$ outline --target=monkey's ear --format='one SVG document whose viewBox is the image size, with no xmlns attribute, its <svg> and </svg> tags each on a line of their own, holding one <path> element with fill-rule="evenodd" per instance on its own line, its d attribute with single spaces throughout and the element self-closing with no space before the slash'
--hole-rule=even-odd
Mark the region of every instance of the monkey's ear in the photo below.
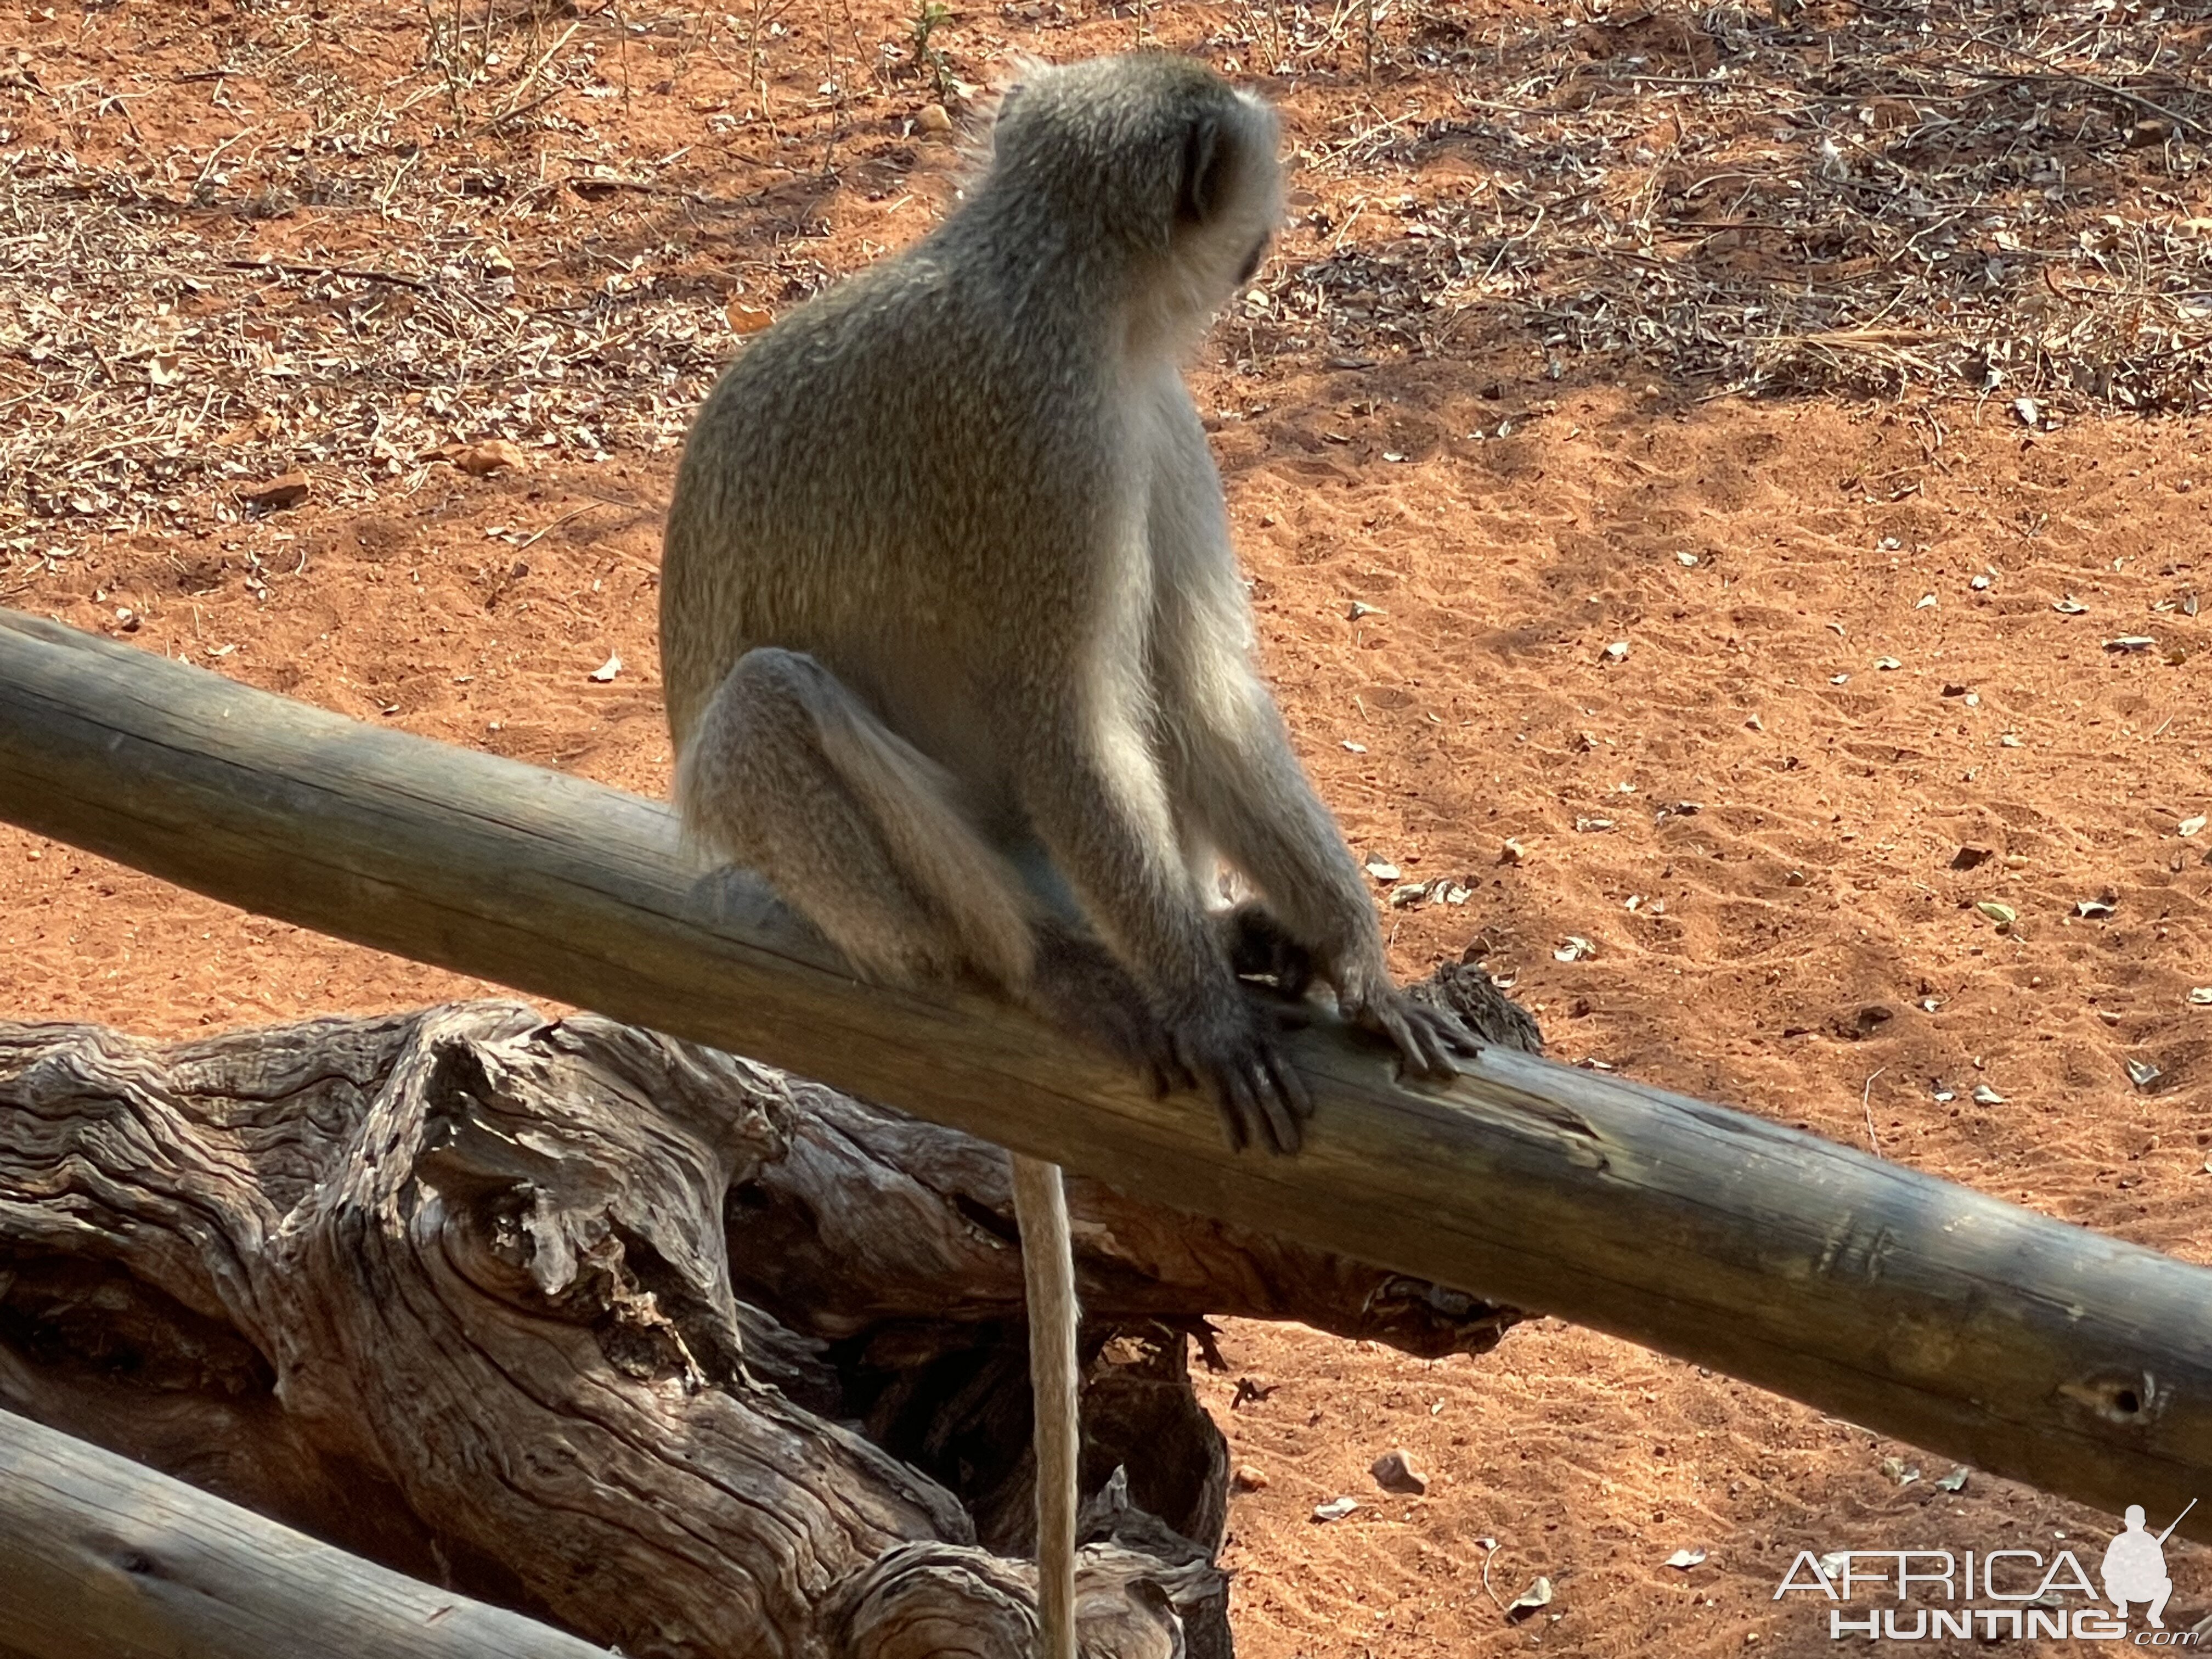
<svg viewBox="0 0 2212 1659">
<path fill-rule="evenodd" d="M 1227 191 L 1231 158 L 1231 147 L 1224 140 L 1217 118 L 1203 115 L 1193 120 L 1186 133 L 1176 209 L 1178 220 L 1201 224 L 1212 217 L 1221 206 Z"/>
</svg>

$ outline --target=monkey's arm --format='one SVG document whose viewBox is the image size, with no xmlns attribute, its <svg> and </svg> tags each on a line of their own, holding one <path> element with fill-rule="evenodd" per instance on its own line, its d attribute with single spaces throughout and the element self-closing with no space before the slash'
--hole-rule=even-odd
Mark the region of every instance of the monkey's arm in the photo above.
<svg viewBox="0 0 2212 1659">
<path fill-rule="evenodd" d="M 1376 915 L 1341 831 L 1296 758 L 1279 710 L 1239 653 L 1210 649 L 1200 639 L 1190 638 L 1167 659 L 1181 667 L 1163 689 L 1163 702 L 1183 737 L 1174 754 L 1170 787 L 1183 813 L 1259 889 L 1291 936 L 1311 950 L 1316 972 L 1332 984 L 1346 1019 L 1389 1039 L 1414 1068 L 1439 1076 L 1453 1072 L 1452 1052 L 1474 1053 L 1475 1040 L 1449 1012 L 1413 1002 L 1390 976 Z"/>
<path fill-rule="evenodd" d="M 1034 830 L 1099 934 L 1157 1000 L 1157 1012 L 1180 1064 L 1215 1093 L 1232 1143 L 1241 1147 L 1255 1134 L 1276 1150 L 1295 1150 L 1301 1139 L 1300 1121 L 1310 1110 L 1310 1095 L 1231 970 L 1223 942 L 1201 907 L 1182 858 L 1163 777 L 1133 710 L 1113 706 L 1083 710 L 1079 696 L 1040 696 L 1033 686 L 1002 705 L 1017 712 L 1024 726 L 1021 801 Z"/>
</svg>

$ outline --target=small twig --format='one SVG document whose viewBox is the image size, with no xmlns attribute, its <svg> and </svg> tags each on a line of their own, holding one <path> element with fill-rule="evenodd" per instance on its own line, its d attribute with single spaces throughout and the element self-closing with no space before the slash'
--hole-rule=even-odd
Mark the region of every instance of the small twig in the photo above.
<svg viewBox="0 0 2212 1659">
<path fill-rule="evenodd" d="M 1871 1149 L 1876 1158 L 1882 1156 L 1876 1135 L 1870 1107 L 1870 1093 L 1872 1083 L 1883 1074 L 1887 1068 L 1882 1066 L 1869 1075 L 1863 1088 L 1863 1108 Z"/>
<path fill-rule="evenodd" d="M 526 550 L 561 525 L 590 512 L 596 507 L 603 504 L 597 501 L 560 515 L 515 545 L 516 552 Z"/>
<path fill-rule="evenodd" d="M 526 106 L 520 105 L 523 95 L 550 62 L 582 27 L 581 18 L 571 23 L 566 31 L 538 58 L 519 81 L 506 106 L 480 129 L 480 132 L 489 133 L 507 121 L 525 112 L 526 108 L 534 108 L 557 94 L 561 88 L 556 88 L 533 100 Z"/>
<path fill-rule="evenodd" d="M 2204 122 L 2193 119 L 2142 95 L 2098 78 L 2058 67 L 2032 53 L 2001 42 L 1980 41 L 2039 66 L 2041 73 L 2032 75 L 1961 68 L 1958 72 L 1984 83 L 2052 82 L 2084 87 L 2100 92 L 2174 123 L 2179 129 L 2203 135 L 2212 131 Z"/>
<path fill-rule="evenodd" d="M 263 260 L 227 260 L 220 262 L 223 268 L 304 276 L 337 276 L 380 283 L 404 287 L 438 298 L 437 289 L 422 280 L 388 272 L 355 267 L 296 264 Z"/>
</svg>

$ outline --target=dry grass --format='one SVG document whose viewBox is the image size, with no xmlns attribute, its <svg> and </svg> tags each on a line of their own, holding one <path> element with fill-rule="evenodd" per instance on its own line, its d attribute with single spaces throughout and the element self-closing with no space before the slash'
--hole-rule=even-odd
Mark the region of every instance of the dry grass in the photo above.
<svg viewBox="0 0 2212 1659">
<path fill-rule="evenodd" d="M 643 155 L 621 137 L 648 104 L 682 109 L 706 145 L 746 143 L 832 191 L 862 124 L 894 131 L 915 98 L 969 91 L 943 17 L 845 18 L 817 42 L 785 33 L 777 1 L 664 17 L 559 4 L 417 0 L 417 9 L 362 13 L 381 33 L 369 53 L 290 8 L 261 9 L 201 67 L 125 84 L 17 50 L 0 70 L 0 543 L 19 559 L 52 557 L 55 533 L 157 530 L 241 514 L 237 487 L 304 465 L 326 500 L 414 487 L 439 444 L 495 436 L 574 457 L 667 447 L 734 340 L 726 309 L 800 297 L 830 275 L 802 236 L 687 276 L 684 228 L 732 204 L 694 143 Z M 1202 48 L 1229 69 L 1331 91 L 1334 111 L 1304 150 L 1304 224 L 1242 319 L 1249 355 L 1452 354 L 1518 330 L 1555 377 L 1626 369 L 1687 383 L 1698 395 L 1920 385 L 2027 409 L 2199 410 L 2212 401 L 2212 210 L 2200 188 L 2212 110 L 2203 62 L 2212 27 L 2112 0 L 1826 8 L 1817 27 L 1736 6 L 1473 15 L 1450 7 L 1253 0 L 1233 12 L 1126 11 L 1111 31 L 1154 40 L 1210 24 Z M 190 143 L 9 143 L 33 115 L 53 132 L 141 133 L 158 100 L 190 94 L 216 116 Z M 1044 31 L 1081 21 L 1051 5 L 1018 9 Z M 625 234 L 593 234 L 594 208 L 621 209 Z"/>
<path fill-rule="evenodd" d="M 1340 244 L 1325 257 L 1286 268 L 1248 311 L 1279 320 L 1278 344 L 1318 337 L 1337 350 L 1392 343 L 1443 353 L 1469 314 L 1515 316 L 1542 343 L 1557 377 L 1578 356 L 1632 360 L 1722 392 L 1834 387 L 1893 392 L 1909 383 L 2142 410 L 2201 409 L 2212 400 L 2212 207 L 2201 199 L 2212 98 L 2202 70 L 2212 27 L 2111 1 L 1995 7 L 1968 3 L 1830 8 L 1818 32 L 1741 7 L 1593 9 L 1577 26 L 1539 18 L 1470 30 L 1441 3 L 1411 18 L 1406 60 L 1430 76 L 1399 112 L 1308 151 L 1313 171 L 1370 186 L 1341 225 L 1320 210 L 1312 221 Z M 1264 57 L 1279 34 L 1289 68 L 1342 24 L 1338 16 L 1258 8 L 1243 40 Z M 1444 160 L 1472 182 L 1463 193 L 1394 191 Z"/>
</svg>

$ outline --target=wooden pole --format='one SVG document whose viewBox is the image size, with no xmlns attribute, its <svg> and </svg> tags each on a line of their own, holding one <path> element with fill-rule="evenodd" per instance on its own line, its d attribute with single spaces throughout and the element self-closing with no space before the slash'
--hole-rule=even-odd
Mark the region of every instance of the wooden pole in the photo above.
<svg viewBox="0 0 2212 1659">
<path fill-rule="evenodd" d="M 1295 1047 L 1320 1107 L 1304 1154 L 1291 1159 L 1227 1152 L 1209 1106 L 1187 1095 L 1158 1102 L 1117 1070 L 986 999 L 865 988 L 744 878 L 703 879 L 682 859 L 664 806 L 575 779 L 356 722 L 52 623 L 0 614 L 0 816 L 251 909 L 750 1055 L 1069 1167 L 1129 1192 L 1601 1329 L 1730 1374 L 1966 1462 L 2115 1510 L 2130 1502 L 2172 1510 L 2212 1486 L 2212 1273 L 1761 1119 L 1503 1049 L 1486 1050 L 1450 1088 L 1401 1084 L 1389 1059 L 1325 1022 Z M 2212 1539 L 2201 1509 L 2184 1531 Z"/>
<path fill-rule="evenodd" d="M 291 1659 L 306 1653 L 345 1655 L 349 1659 L 608 1659 L 607 1650 L 520 1615 L 434 1588 L 338 1550 L 178 1480 L 10 1413 L 0 1410 L 0 1644 L 27 1659 Z"/>
</svg>

